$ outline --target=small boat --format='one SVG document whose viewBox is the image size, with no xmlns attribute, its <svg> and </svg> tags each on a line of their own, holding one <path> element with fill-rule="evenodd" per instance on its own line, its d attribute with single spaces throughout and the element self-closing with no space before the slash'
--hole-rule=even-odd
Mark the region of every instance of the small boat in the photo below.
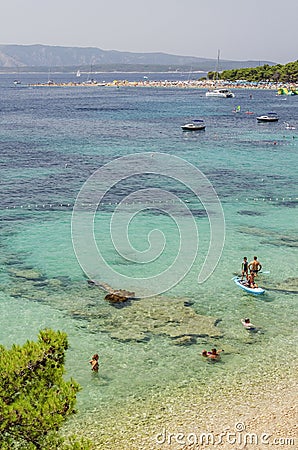
<svg viewBox="0 0 298 450">
<path fill-rule="evenodd" d="M 214 87 L 206 92 L 206 97 L 230 98 L 236 97 L 235 96 L 229 89 L 223 88 L 218 88 L 219 80 L 218 81 L 219 75 L 219 68 L 220 54 L 220 50 L 218 50 L 217 61 L 215 72 L 215 77 L 213 78 L 215 82 Z"/>
<path fill-rule="evenodd" d="M 13 84 L 16 86 L 21 84 L 20 75 L 20 70 L 18 66 L 17 73 L 17 77 L 13 80 Z"/>
<path fill-rule="evenodd" d="M 287 122 L 284 122 L 285 125 L 285 129 L 290 130 L 295 130 L 296 129 L 295 126 L 292 125 Z"/>
<path fill-rule="evenodd" d="M 275 112 L 270 112 L 265 115 L 259 116 L 258 115 L 257 120 L 259 122 L 276 122 L 280 119 L 279 118 Z"/>
<path fill-rule="evenodd" d="M 205 97 L 210 97 L 227 98 L 231 98 L 235 97 L 234 93 L 227 89 L 211 89 L 213 90 L 208 90 L 205 95 L 207 96 Z"/>
<path fill-rule="evenodd" d="M 203 120 L 201 119 L 196 119 L 191 122 L 181 126 L 182 130 L 185 131 L 193 131 L 204 130 L 206 126 Z"/>
<path fill-rule="evenodd" d="M 265 291 L 264 289 L 259 287 L 257 288 L 251 288 L 246 285 L 247 281 L 245 280 L 242 281 L 241 278 L 237 277 L 234 277 L 233 280 L 236 284 L 239 287 L 243 290 L 251 294 L 256 295 L 260 295 L 265 293 Z"/>
</svg>

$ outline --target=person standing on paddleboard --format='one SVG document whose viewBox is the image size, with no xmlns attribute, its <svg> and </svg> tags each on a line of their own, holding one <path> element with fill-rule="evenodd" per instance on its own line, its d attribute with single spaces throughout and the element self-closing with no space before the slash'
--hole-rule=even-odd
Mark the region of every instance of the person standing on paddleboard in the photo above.
<svg viewBox="0 0 298 450">
<path fill-rule="evenodd" d="M 242 277 L 241 279 L 242 281 L 245 274 L 247 280 L 248 276 L 248 264 L 247 257 L 244 257 L 243 260 L 241 268 L 242 269 L 241 271 Z"/>
<path fill-rule="evenodd" d="M 258 273 L 262 268 L 262 266 L 260 262 L 258 261 L 257 256 L 254 256 L 254 260 L 249 263 L 248 268 L 250 271 L 250 273 L 254 273 L 256 276 Z"/>
</svg>

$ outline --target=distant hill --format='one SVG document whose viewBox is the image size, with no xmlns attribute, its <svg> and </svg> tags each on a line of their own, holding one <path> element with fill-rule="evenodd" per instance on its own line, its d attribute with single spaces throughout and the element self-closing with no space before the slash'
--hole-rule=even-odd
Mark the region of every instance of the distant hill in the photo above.
<svg viewBox="0 0 298 450">
<path fill-rule="evenodd" d="M 161 68 L 168 70 L 200 70 L 206 72 L 215 70 L 216 66 L 216 59 L 203 58 L 188 56 L 182 56 L 156 52 L 157 53 L 142 53 L 124 52 L 112 50 L 103 50 L 99 48 L 91 47 L 74 47 L 54 46 L 38 45 L 0 45 L 0 72 L 7 72 L 9 69 L 18 68 L 23 70 L 37 68 L 42 71 L 59 67 L 62 71 L 66 71 L 71 68 L 83 68 L 92 66 L 93 70 L 114 70 L 121 68 L 122 71 L 129 70 L 142 70 L 142 66 L 148 70 L 153 67 L 155 71 Z M 219 70 L 224 70 L 248 67 L 254 67 L 265 64 L 273 65 L 277 63 L 266 61 L 239 61 L 221 60 Z"/>
</svg>

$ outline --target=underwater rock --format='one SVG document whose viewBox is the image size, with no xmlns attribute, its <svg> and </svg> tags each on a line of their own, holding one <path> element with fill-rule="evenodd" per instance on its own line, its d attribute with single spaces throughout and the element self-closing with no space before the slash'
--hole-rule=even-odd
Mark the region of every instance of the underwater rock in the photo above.
<svg viewBox="0 0 298 450">
<path fill-rule="evenodd" d="M 132 300 L 118 291 L 104 294 L 97 289 L 90 289 L 86 286 L 74 281 L 67 286 L 61 285 L 57 278 L 41 280 L 34 279 L 43 274 L 33 271 L 24 273 L 20 271 L 14 281 L 5 287 L 7 293 L 13 297 L 20 297 L 29 300 L 48 303 L 51 307 L 67 311 L 74 319 L 85 322 L 89 332 L 94 333 L 100 332 L 107 333 L 111 338 L 124 342 L 130 341 L 139 342 L 145 342 L 156 336 L 167 338 L 172 340 L 173 345 L 188 345 L 195 344 L 198 337 L 209 338 L 219 338 L 224 335 L 216 325 L 218 321 L 217 317 L 198 315 L 192 307 L 193 299 L 184 297 L 176 299 L 163 296 Z M 21 278 L 26 275 L 34 280 Z M 106 302 L 103 296 L 106 295 Z"/>
<path fill-rule="evenodd" d="M 274 235 L 274 233 L 270 231 L 259 228 L 252 226 L 240 226 L 238 229 L 239 232 L 245 234 L 259 236 L 270 236 Z"/>
<path fill-rule="evenodd" d="M 119 289 L 121 290 L 114 290 L 113 293 L 117 295 L 123 296 L 129 299 L 137 298 L 135 296 L 135 292 L 133 292 L 125 290 Z"/>
<path fill-rule="evenodd" d="M 297 239 L 292 238 L 284 236 L 283 235 L 280 239 L 276 239 L 270 240 L 260 241 L 260 244 L 267 245 L 273 245 L 278 247 L 285 246 L 289 247 L 296 248 L 298 247 L 298 243 Z"/>
<path fill-rule="evenodd" d="M 260 216 L 264 215 L 264 213 L 255 211 L 247 210 L 241 210 L 237 211 L 237 214 L 241 215 L 254 216 Z"/>
<path fill-rule="evenodd" d="M 69 282 L 66 282 L 65 280 L 58 278 L 51 278 L 49 279 L 45 279 L 36 281 L 30 280 L 34 282 L 33 283 L 34 287 L 38 288 L 42 288 L 46 287 L 50 290 L 57 290 L 65 288 L 70 284 L 70 280 Z"/>
<path fill-rule="evenodd" d="M 65 281 L 58 278 L 53 278 L 51 279 L 46 280 L 49 287 L 53 289 L 58 289 L 65 286 Z"/>
<path fill-rule="evenodd" d="M 105 291 L 109 294 L 128 299 L 132 299 L 135 298 L 135 292 L 128 291 L 123 289 L 115 289 L 111 287 L 108 283 L 101 281 L 99 281 L 88 279 L 87 282 L 89 286 L 95 286 Z M 109 300 L 108 294 L 105 299 Z M 117 301 L 115 296 L 115 298 L 115 304 Z"/>
<path fill-rule="evenodd" d="M 21 270 L 13 268 L 14 269 L 9 269 L 9 274 L 17 278 L 22 278 L 31 281 L 43 281 L 45 278 L 45 276 L 40 272 L 36 270 L 32 269 L 27 269 Z"/>
<path fill-rule="evenodd" d="M 138 329 L 131 329 L 129 334 L 124 334 L 121 330 L 117 331 L 117 330 L 110 333 L 111 338 L 117 340 L 121 342 L 132 342 L 130 341 L 139 342 L 147 342 L 150 338 L 148 335 Z"/>
<path fill-rule="evenodd" d="M 189 345 L 196 342 L 196 337 L 210 337 L 217 338 L 222 337 L 222 333 L 215 325 L 217 318 L 199 315 L 190 307 L 184 306 L 185 299 L 154 298 L 148 299 L 132 302 L 128 308 L 116 309 L 111 310 L 109 315 L 106 315 L 97 320 L 99 329 L 109 333 L 112 338 L 127 341 L 133 340 L 140 341 L 148 340 L 149 337 L 154 335 L 165 336 L 174 339 L 180 339 L 185 344 L 187 340 Z"/>
<path fill-rule="evenodd" d="M 114 293 L 110 293 L 105 296 L 105 300 L 109 301 L 111 303 L 122 303 L 127 301 L 128 299 L 128 297 L 118 294 Z"/>
<path fill-rule="evenodd" d="M 194 301 L 189 300 L 185 300 L 187 301 L 184 301 L 184 306 L 188 307 L 193 305 L 194 303 Z"/>
<path fill-rule="evenodd" d="M 237 229 L 239 233 L 261 237 L 265 238 L 259 243 L 266 245 L 283 246 L 294 247 L 298 247 L 298 241 L 296 233 L 284 235 L 271 230 L 267 230 L 255 227 L 241 226 Z"/>
<path fill-rule="evenodd" d="M 24 282 L 23 285 L 18 284 L 11 287 L 8 291 L 9 295 L 12 297 L 17 298 L 21 298 L 34 301 L 43 301 L 47 298 L 48 294 L 44 291 L 41 292 L 34 290 L 33 291 L 31 286 L 27 286 Z"/>
<path fill-rule="evenodd" d="M 8 257 L 6 257 L 3 262 L 5 265 L 10 266 L 19 265 L 23 264 L 23 262 L 22 260 L 17 258 L 18 257 L 10 256 Z"/>
<path fill-rule="evenodd" d="M 195 337 L 191 336 L 182 336 L 184 337 L 177 338 L 172 341 L 172 342 L 174 345 L 185 346 L 194 344 L 198 341 L 197 340 Z"/>
</svg>

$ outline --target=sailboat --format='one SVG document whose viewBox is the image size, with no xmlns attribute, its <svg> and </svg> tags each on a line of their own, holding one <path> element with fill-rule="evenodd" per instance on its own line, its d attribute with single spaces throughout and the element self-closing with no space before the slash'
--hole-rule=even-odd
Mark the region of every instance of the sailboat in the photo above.
<svg viewBox="0 0 298 450">
<path fill-rule="evenodd" d="M 51 66 L 48 71 L 48 79 L 47 84 L 49 85 L 53 85 L 54 83 L 54 82 L 51 78 Z"/>
<path fill-rule="evenodd" d="M 229 90 L 225 88 L 212 88 L 214 89 L 209 89 L 206 93 L 206 97 L 210 97 L 227 98 L 232 98 L 236 96 Z M 217 62 L 216 69 L 216 80 L 215 84 L 217 84 L 218 80 L 219 68 L 220 50 L 218 50 Z"/>
<path fill-rule="evenodd" d="M 81 74 L 80 70 L 77 70 L 76 75 L 76 77 L 80 77 L 81 75 Z"/>
<path fill-rule="evenodd" d="M 93 67 L 91 62 L 90 68 L 90 72 L 88 74 L 86 84 L 96 84 L 96 80 L 94 80 L 93 75 Z"/>
</svg>

